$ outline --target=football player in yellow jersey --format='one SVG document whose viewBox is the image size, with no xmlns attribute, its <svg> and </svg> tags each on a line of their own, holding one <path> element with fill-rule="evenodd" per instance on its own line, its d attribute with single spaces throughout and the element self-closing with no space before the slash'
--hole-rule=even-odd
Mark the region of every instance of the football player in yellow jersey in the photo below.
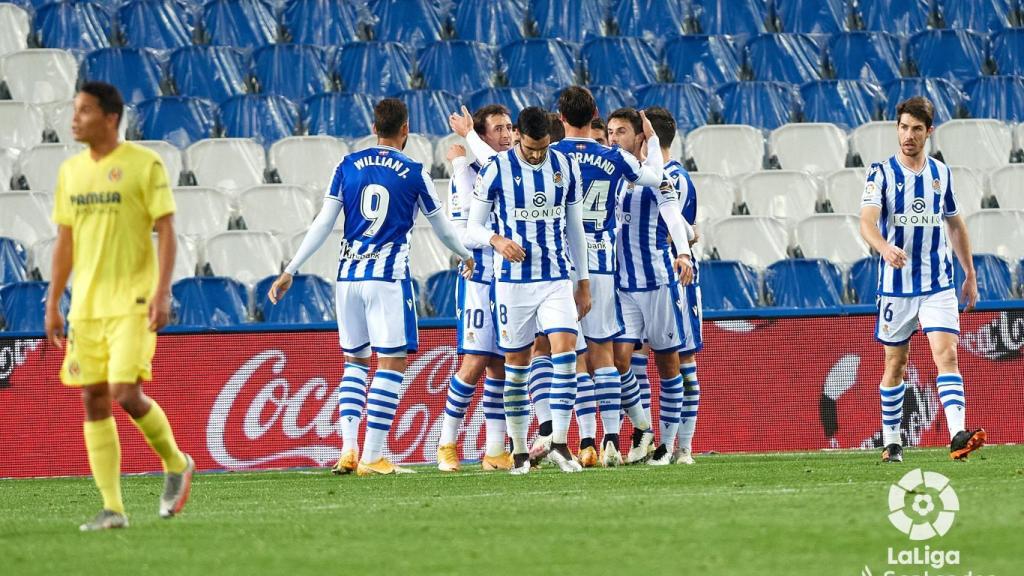
<svg viewBox="0 0 1024 576">
<path fill-rule="evenodd" d="M 163 163 L 154 151 L 117 139 L 124 106 L 120 93 L 110 84 L 91 82 L 84 84 L 75 97 L 72 129 L 75 139 L 89 147 L 60 165 L 52 217 L 58 228 L 45 320 L 47 336 L 51 344 L 66 350 L 60 378 L 65 385 L 81 388 L 85 411 L 84 434 L 90 467 L 103 500 L 103 509 L 80 529 L 86 531 L 128 527 L 120 487 L 120 446 L 111 404 L 114 399 L 128 414 L 164 465 L 165 483 L 158 514 L 166 519 L 180 512 L 188 498 L 194 466 L 193 458 L 179 450 L 166 415 L 157 403 L 143 393 L 140 383 L 153 379 L 151 362 L 156 348 L 156 331 L 168 324 L 170 306 L 170 283 L 176 247 L 173 219 L 175 205 Z M 57 306 L 73 269 L 74 273 L 66 343 L 62 338 L 65 323 Z M 151 233 L 154 227 L 158 235 L 158 254 L 154 253 Z"/>
</svg>

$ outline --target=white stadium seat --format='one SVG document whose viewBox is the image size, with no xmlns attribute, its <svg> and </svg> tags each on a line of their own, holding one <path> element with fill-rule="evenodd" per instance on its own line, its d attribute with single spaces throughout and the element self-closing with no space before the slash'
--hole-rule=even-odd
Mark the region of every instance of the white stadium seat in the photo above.
<svg viewBox="0 0 1024 576">
<path fill-rule="evenodd" d="M 433 181 L 435 192 L 439 200 L 440 200 L 443 212 L 446 216 L 449 215 L 449 190 L 450 179 L 435 179 Z"/>
<path fill-rule="evenodd" d="M 331 184 L 336 168 L 350 151 L 348 145 L 342 140 L 327 136 L 293 136 L 276 141 L 269 150 L 270 165 L 277 170 L 282 183 L 298 185 L 316 190 L 319 197 L 323 196 Z"/>
<path fill-rule="evenodd" d="M 233 194 L 263 183 L 266 164 L 264 148 L 253 139 L 245 138 L 216 138 L 202 140 L 191 145 L 185 151 L 186 164 L 195 176 L 197 185 L 220 188 Z"/>
<path fill-rule="evenodd" d="M 476 159 L 466 142 L 466 140 L 457 134 L 453 133 L 440 138 L 434 147 L 433 160 L 433 164 L 441 168 L 441 173 L 446 177 L 451 177 L 451 166 L 447 159 L 447 155 L 449 147 L 454 144 L 462 145 L 466 151 L 466 156 L 471 163 Z"/>
<path fill-rule="evenodd" d="M 867 170 L 861 167 L 856 168 L 843 168 L 825 176 L 823 186 L 824 199 L 829 201 L 833 212 L 837 213 L 854 214 L 859 213 L 864 189 L 866 184 Z"/>
<path fill-rule="evenodd" d="M 768 216 L 788 220 L 789 226 L 815 213 L 816 204 L 819 199 L 818 181 L 808 173 L 794 170 L 768 170 L 747 175 L 739 180 L 740 200 L 747 205 L 750 215 Z"/>
<path fill-rule="evenodd" d="M 873 163 L 881 162 L 889 158 L 898 151 L 897 123 L 893 121 L 874 121 L 860 125 L 851 132 L 850 139 L 850 145 L 851 151 L 859 155 L 864 165 L 868 167 Z"/>
<path fill-rule="evenodd" d="M 433 232 L 431 226 L 421 220 L 413 228 L 411 235 L 409 250 L 409 264 L 411 276 L 422 282 L 433 273 L 451 268 L 452 254 L 440 241 Z"/>
<path fill-rule="evenodd" d="M 693 159 L 699 171 L 714 172 L 730 177 L 760 170 L 763 166 L 764 140 L 761 132 L 754 127 L 742 125 L 714 125 L 700 127 L 689 133 L 685 143 L 687 157 Z"/>
<path fill-rule="evenodd" d="M 966 219 L 972 246 L 972 251 L 977 254 L 984 253 L 995 254 L 1012 262 L 1018 262 L 1024 255 L 1024 211 L 999 209 L 1001 210 L 982 210 L 972 215 Z"/>
<path fill-rule="evenodd" d="M 699 225 L 710 221 L 712 222 L 732 215 L 733 208 L 736 201 L 736 196 L 734 187 L 730 181 L 720 174 L 709 172 L 690 172 L 690 176 L 697 193 L 697 221 Z"/>
<path fill-rule="evenodd" d="M 205 247 L 205 259 L 214 275 L 231 277 L 251 287 L 260 280 L 268 276 L 279 274 L 284 257 L 282 249 L 277 239 L 269 232 L 237 230 L 219 233 L 207 239 Z"/>
<path fill-rule="evenodd" d="M 44 115 L 38 107 L 29 103 L 12 101 L 0 101 L 0 147 L 24 149 L 42 142 L 45 125 Z"/>
<path fill-rule="evenodd" d="M 43 112 L 46 128 L 53 131 L 60 143 L 71 143 L 75 142 L 72 131 L 72 122 L 74 111 L 74 100 L 64 100 L 39 105 Z M 123 117 L 119 127 L 119 135 L 122 141 L 126 139 L 127 127 L 132 123 L 135 113 L 132 107 L 125 106 Z"/>
<path fill-rule="evenodd" d="M 412 159 L 424 165 L 428 172 L 430 171 L 434 162 L 434 148 L 429 139 L 423 135 L 410 133 L 403 153 Z M 360 151 L 370 147 L 376 145 L 377 141 L 376 135 L 369 135 L 356 140 L 351 147 L 352 152 Z"/>
<path fill-rule="evenodd" d="M 12 53 L 0 60 L 0 74 L 6 82 L 12 99 L 37 104 L 58 101 L 71 100 L 74 96 L 78 73 L 78 63 L 70 52 L 58 49 L 31 49 Z"/>
<path fill-rule="evenodd" d="M 997 200 L 1001 208 L 1024 210 L 1024 164 L 1011 164 L 991 172 L 989 176 L 989 191 Z"/>
<path fill-rule="evenodd" d="M 960 214 L 965 218 L 981 209 L 983 199 L 988 196 L 984 175 L 981 171 L 965 166 L 949 166 L 952 173 L 953 189 L 960 207 Z"/>
<path fill-rule="evenodd" d="M 30 247 L 40 240 L 53 237 L 57 233 L 51 221 L 51 214 L 44 197 L 40 194 L 24 191 L 14 191 L 0 194 L 0 236 L 9 237 L 21 242 L 23 246 Z"/>
<path fill-rule="evenodd" d="M 951 165 L 960 165 L 985 170 L 994 169 L 1008 164 L 1012 147 L 1012 135 L 1008 126 L 999 120 L 989 119 L 959 119 L 947 121 L 935 129 L 933 145 L 936 150 L 941 151 L 945 162 Z"/>
<path fill-rule="evenodd" d="M 859 228 L 860 218 L 854 214 L 815 214 L 799 222 L 795 231 L 796 245 L 800 247 L 806 258 L 822 258 L 841 265 L 848 266 L 860 259 L 870 255 L 869 248 L 860 235 Z"/>
<path fill-rule="evenodd" d="M 342 239 L 342 232 L 338 230 L 333 230 L 323 244 L 300 268 L 299 273 L 316 275 L 333 284 L 337 279 L 337 274 L 339 267 L 340 250 Z M 291 237 L 290 253 L 285 256 L 286 261 L 297 252 L 306 233 L 305 231 L 300 231 Z"/>
<path fill-rule="evenodd" d="M 686 138 L 683 132 L 677 131 L 669 150 L 670 157 L 679 161 L 682 162 L 685 157 L 685 146 Z"/>
<path fill-rule="evenodd" d="M 27 12 L 18 6 L 8 3 L 1 3 L 0 8 L 0 57 L 15 52 L 27 49 L 30 30 L 30 18 Z"/>
<path fill-rule="evenodd" d="M 314 209 L 304 189 L 297 186 L 277 184 L 257 186 L 243 191 L 239 196 L 239 210 L 248 230 L 266 231 L 278 234 L 288 234 L 308 228 L 315 216 Z"/>
<path fill-rule="evenodd" d="M 1015 146 L 1018 151 L 1024 149 L 1024 122 L 1018 122 L 1014 130 L 1015 138 Z"/>
<path fill-rule="evenodd" d="M 177 186 L 180 182 L 181 173 L 183 169 L 183 159 L 181 151 L 175 146 L 165 141 L 134 141 L 133 143 L 150 149 L 156 152 L 160 155 L 168 174 L 169 182 L 172 187 Z"/>
<path fill-rule="evenodd" d="M 230 200 L 226 193 L 213 188 L 195 187 L 178 187 L 173 190 L 177 208 L 175 223 L 178 233 L 190 237 L 205 238 L 227 230 L 233 212 Z"/>
<path fill-rule="evenodd" d="M 37 144 L 21 153 L 17 163 L 17 173 L 27 179 L 29 190 L 52 193 L 56 186 L 59 167 L 63 161 L 85 149 L 84 145 L 76 143 L 71 144 L 51 143 Z"/>
<path fill-rule="evenodd" d="M 723 260 L 735 260 L 762 269 L 775 262 L 786 258 L 789 236 L 786 227 L 780 220 L 763 216 L 734 216 L 724 219 L 715 224 L 710 231 L 714 246 Z"/>
<path fill-rule="evenodd" d="M 196 253 L 197 249 L 191 240 L 179 234 L 176 236 L 177 242 L 177 248 L 175 257 L 174 268 L 172 272 L 172 282 L 195 276 L 196 274 L 198 259 Z M 158 250 L 158 235 L 154 232 L 152 235 L 154 250 Z"/>
<path fill-rule="evenodd" d="M 15 167 L 17 157 L 15 151 L 12 150 L 0 149 L 0 193 L 7 191 L 11 188 L 11 179 L 16 172 Z"/>
<path fill-rule="evenodd" d="M 52 256 L 56 238 L 52 237 L 42 239 L 34 243 L 29 250 L 29 270 L 33 269 L 38 271 L 42 280 L 46 281 L 50 281 L 52 276 Z"/>
<path fill-rule="evenodd" d="M 782 168 L 789 170 L 801 170 L 816 174 L 834 171 L 845 167 L 848 150 L 847 138 L 845 132 L 835 124 L 825 123 L 792 123 L 780 127 L 771 132 L 769 139 L 769 148 L 779 161 Z"/>
</svg>

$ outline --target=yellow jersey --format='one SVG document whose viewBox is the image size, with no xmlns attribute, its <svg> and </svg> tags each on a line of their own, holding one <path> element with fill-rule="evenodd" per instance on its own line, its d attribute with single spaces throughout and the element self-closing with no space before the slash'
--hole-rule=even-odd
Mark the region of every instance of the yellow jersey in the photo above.
<svg viewBox="0 0 1024 576">
<path fill-rule="evenodd" d="M 155 220 L 174 212 L 175 205 L 166 170 L 159 155 L 147 148 L 128 142 L 122 142 L 109 154 L 98 162 L 93 160 L 88 149 L 64 161 L 60 167 L 54 197 L 53 219 L 56 224 L 69 227 L 73 237 L 72 300 L 68 320 L 102 318 L 146 313 L 158 279 L 156 252 L 151 238 Z"/>
</svg>

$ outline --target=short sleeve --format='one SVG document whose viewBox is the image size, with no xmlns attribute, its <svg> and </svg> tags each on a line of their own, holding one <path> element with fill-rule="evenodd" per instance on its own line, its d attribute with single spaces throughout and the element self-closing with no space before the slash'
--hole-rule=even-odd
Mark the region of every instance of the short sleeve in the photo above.
<svg viewBox="0 0 1024 576">
<path fill-rule="evenodd" d="M 573 158 L 566 157 L 569 165 L 570 176 L 569 189 L 567 190 L 566 203 L 568 205 L 576 204 L 582 201 L 584 196 L 582 185 L 583 182 L 579 165 Z"/>
<path fill-rule="evenodd" d="M 634 155 L 620 148 L 616 147 L 612 148 L 613 154 L 617 155 L 616 163 L 621 173 L 623 178 L 630 182 L 636 182 L 640 177 L 641 166 L 639 161 Z"/>
<path fill-rule="evenodd" d="M 343 181 L 343 170 L 344 162 L 338 164 L 335 170 L 328 190 L 326 194 L 326 198 L 331 198 L 340 202 L 342 201 Z"/>
<path fill-rule="evenodd" d="M 500 183 L 498 177 L 499 167 L 496 159 L 492 159 L 481 171 L 478 176 L 475 183 L 473 193 L 473 198 L 486 202 L 492 202 L 496 199 L 497 188 Z"/>
<path fill-rule="evenodd" d="M 175 212 L 176 208 L 172 192 L 169 183 L 167 172 L 162 161 L 154 160 L 150 166 L 149 180 L 146 186 L 145 194 L 147 210 L 150 216 L 154 220 Z"/>
<path fill-rule="evenodd" d="M 73 215 L 69 209 L 69 205 L 64 184 L 64 166 L 59 167 L 56 187 L 54 191 L 54 202 L 52 215 L 52 219 L 55 224 L 68 227 L 73 226 Z"/>
<path fill-rule="evenodd" d="M 417 192 L 417 199 L 421 212 L 426 216 L 430 216 L 437 212 L 441 209 L 441 204 L 434 187 L 433 182 L 427 169 L 423 168 L 420 179 L 416 181 L 419 188 Z"/>
<path fill-rule="evenodd" d="M 953 187 L 952 178 L 952 174 L 950 169 L 947 165 L 947 181 L 942 203 L 942 213 L 944 217 L 950 217 L 959 214 L 959 204 Z"/>
<path fill-rule="evenodd" d="M 882 203 L 883 193 L 886 185 L 884 172 L 880 164 L 877 163 L 872 165 L 866 181 L 862 197 L 861 206 L 873 206 L 882 207 Z"/>
</svg>

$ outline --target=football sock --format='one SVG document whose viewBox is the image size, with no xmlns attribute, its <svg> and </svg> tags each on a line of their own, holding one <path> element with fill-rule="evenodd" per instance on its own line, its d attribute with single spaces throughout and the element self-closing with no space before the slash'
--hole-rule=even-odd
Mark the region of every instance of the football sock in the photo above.
<svg viewBox="0 0 1024 576">
<path fill-rule="evenodd" d="M 595 369 L 595 397 L 600 409 L 600 414 L 604 435 L 617 434 L 621 426 L 620 415 L 620 410 L 622 398 L 622 388 L 619 373 L 614 367 L 607 367 Z"/>
<path fill-rule="evenodd" d="M 530 372 L 530 368 L 525 366 L 514 366 L 506 364 L 505 369 L 506 376 L 503 397 L 503 401 L 508 433 L 512 441 L 514 454 L 522 454 L 530 452 L 527 442 L 530 422 L 530 403 L 527 388 L 527 382 Z"/>
<path fill-rule="evenodd" d="M 949 433 L 951 440 L 959 432 L 965 429 L 965 399 L 962 375 L 954 373 L 940 374 L 937 377 L 938 395 L 944 409 Z"/>
<path fill-rule="evenodd" d="M 113 416 L 102 420 L 84 422 L 83 430 L 88 459 L 95 483 L 101 494 L 104 508 L 121 514 L 125 511 L 122 499 L 120 480 L 120 447 L 116 424 Z"/>
<path fill-rule="evenodd" d="M 179 449 L 176 443 L 172 429 L 165 413 L 156 401 L 150 399 L 151 405 L 150 410 L 140 418 L 132 420 L 135 425 L 144 436 L 148 444 L 160 458 L 165 472 L 182 473 L 186 468 L 188 464 L 186 457 Z"/>
<path fill-rule="evenodd" d="M 677 448 L 692 450 L 692 442 L 697 423 L 700 399 L 700 385 L 698 379 L 696 362 L 681 365 L 684 392 L 681 407 Z"/>
<path fill-rule="evenodd" d="M 683 376 L 680 374 L 673 378 L 662 381 L 659 398 L 659 423 L 661 443 L 665 445 L 667 450 L 672 450 L 680 424 L 680 414 L 683 398 Z"/>
<path fill-rule="evenodd" d="M 535 415 L 540 425 L 550 421 L 552 417 L 551 413 L 549 396 L 553 372 L 553 365 L 550 356 L 536 356 L 531 362 L 529 369 L 529 395 L 533 405 Z"/>
<path fill-rule="evenodd" d="M 485 378 L 482 403 L 486 429 L 486 456 L 499 456 L 505 452 L 506 438 L 506 424 L 503 400 L 505 381 L 500 379 Z"/>
<path fill-rule="evenodd" d="M 641 403 L 648 422 L 651 422 L 651 409 L 652 399 L 650 383 L 647 371 L 648 359 L 642 352 L 634 352 L 631 359 L 631 366 L 639 387 Z"/>
<path fill-rule="evenodd" d="M 475 391 L 475 385 L 464 382 L 456 375 L 452 375 L 449 383 L 439 443 L 441 445 L 452 444 L 456 442 L 460 425 L 471 402 Z"/>
<path fill-rule="evenodd" d="M 884 447 L 892 444 L 902 444 L 900 431 L 902 418 L 904 397 L 906 389 L 905 382 L 901 381 L 896 387 L 887 388 L 880 385 L 879 390 L 880 394 L 882 429 L 882 441 Z"/>
<path fill-rule="evenodd" d="M 352 450 L 358 450 L 358 442 L 359 428 L 362 417 L 366 399 L 366 384 L 368 376 L 368 366 L 351 362 L 346 362 L 342 379 L 338 389 L 339 394 L 338 407 L 341 423 L 343 442 L 343 451 Z"/>
<path fill-rule="evenodd" d="M 375 373 L 368 392 L 366 404 L 366 430 L 361 461 L 368 464 L 376 461 L 383 457 L 387 436 L 393 422 L 396 410 L 399 404 L 403 379 L 403 373 L 378 368 Z"/>
<path fill-rule="evenodd" d="M 646 430 L 650 428 L 650 422 L 645 413 L 641 405 L 639 385 L 633 372 L 630 370 L 620 376 L 622 384 L 621 405 L 630 419 L 633 427 L 642 430 Z"/>
<path fill-rule="evenodd" d="M 596 417 L 597 404 L 595 398 L 595 383 L 588 373 L 583 372 L 576 375 L 577 383 L 577 388 L 575 406 L 575 412 L 578 425 L 580 438 L 594 438 L 597 430 Z"/>
<path fill-rule="evenodd" d="M 577 354 L 573 351 L 552 355 L 554 370 L 549 397 L 552 416 L 552 444 L 566 444 L 572 412 L 576 398 L 576 378 L 575 371 Z"/>
</svg>

